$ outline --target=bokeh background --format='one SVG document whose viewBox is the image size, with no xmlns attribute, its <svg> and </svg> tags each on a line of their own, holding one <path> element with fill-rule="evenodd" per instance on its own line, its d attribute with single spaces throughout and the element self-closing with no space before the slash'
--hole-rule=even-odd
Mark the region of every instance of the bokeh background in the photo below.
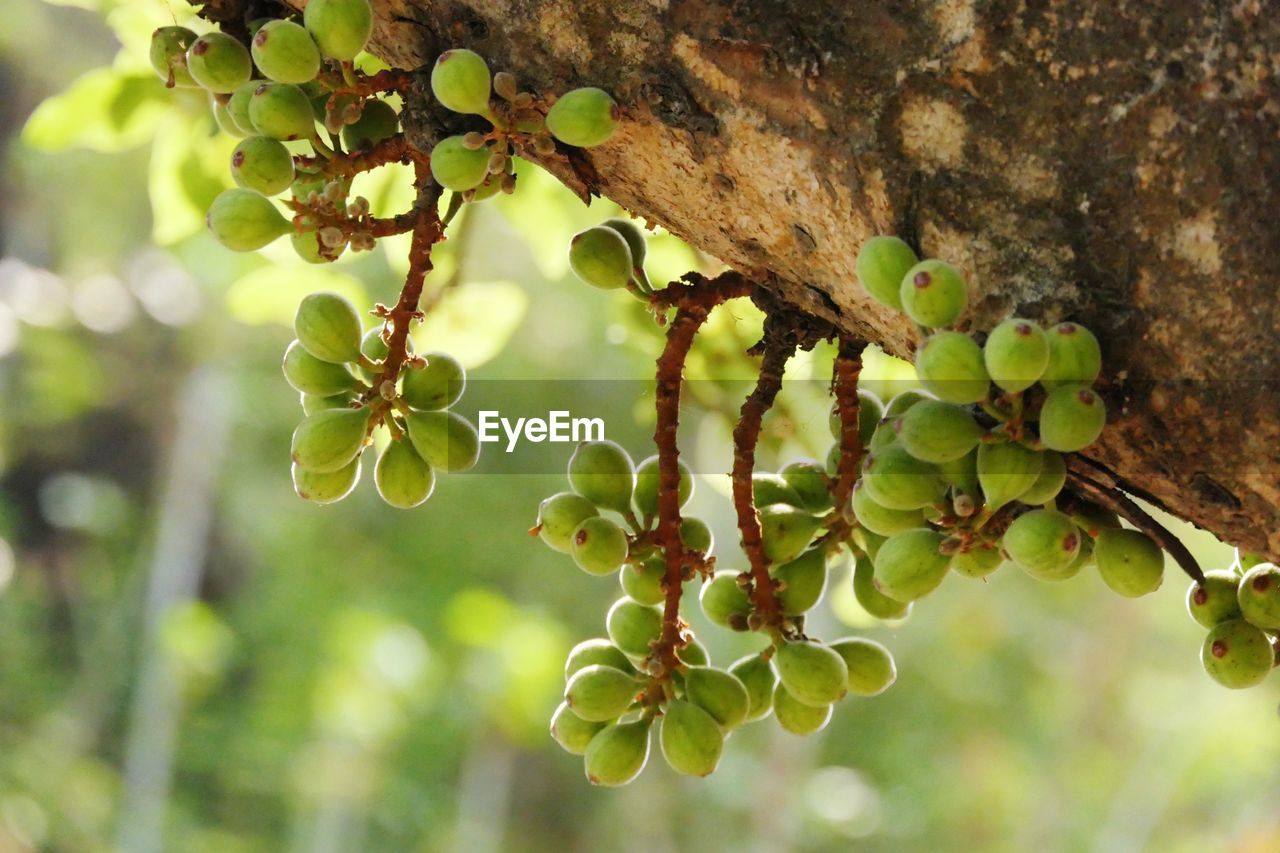
<svg viewBox="0 0 1280 853">
<path fill-rule="evenodd" d="M 368 481 L 340 505 L 316 508 L 293 497 L 287 463 L 289 436 L 301 413 L 278 368 L 296 301 L 312 289 L 338 289 L 365 305 L 394 298 L 404 271 L 403 243 L 319 269 L 294 260 L 286 244 L 255 256 L 231 256 L 202 232 L 203 208 L 224 184 L 231 140 L 218 136 L 203 100 L 166 91 L 145 65 L 150 30 L 190 13 L 154 0 L 5 0 L 0 30 L 0 850 L 106 851 L 981 850 L 1280 851 L 1280 679 L 1241 694 L 1213 686 L 1196 661 L 1203 633 L 1184 613 L 1185 581 L 1171 566 L 1157 595 L 1120 601 L 1089 572 L 1064 585 L 1039 584 L 1007 566 L 985 583 L 952 578 L 900 625 L 877 624 L 857 608 L 840 565 L 811 625 L 823 637 L 861 631 L 893 649 L 900 679 L 883 697 L 842 702 L 825 732 L 802 741 L 766 721 L 735 733 L 713 778 L 679 779 L 656 756 L 639 781 L 622 790 L 595 790 L 546 733 L 568 648 L 600 633 L 617 585 L 586 575 L 527 535 L 539 499 L 566 486 L 546 463 L 443 478 L 429 503 L 408 513 L 383 506 Z M 469 211 L 442 247 L 428 289 L 448 292 L 418 337 L 419 347 L 451 350 L 512 411 L 543 412 L 551 401 L 598 415 L 641 458 L 652 417 L 642 394 L 661 335 L 636 302 L 574 282 L 562 255 L 569 234 L 616 211 L 603 201 L 587 209 L 538 171 L 524 170 L 518 194 Z M 725 470 L 727 438 L 759 319 L 749 306 L 722 310 L 695 352 L 686 446 L 699 471 Z M 766 462 L 826 453 L 825 409 L 813 382 L 795 382 L 773 420 Z M 740 565 L 723 476 L 706 475 L 691 507 L 716 530 L 721 566 Z M 659 231 L 649 269 L 655 281 L 713 262 Z M 760 644 L 707 627 L 696 607 L 688 615 L 718 662 L 725 664 Z M 396 169 L 361 188 L 380 210 L 407 206 L 407 177 Z M 1178 528 L 1206 567 L 1226 565 L 1232 549 L 1182 525 Z M 789 378 L 821 380 L 832 356 L 825 350 L 794 360 Z M 902 365 L 872 359 L 869 378 L 903 377 Z"/>
</svg>

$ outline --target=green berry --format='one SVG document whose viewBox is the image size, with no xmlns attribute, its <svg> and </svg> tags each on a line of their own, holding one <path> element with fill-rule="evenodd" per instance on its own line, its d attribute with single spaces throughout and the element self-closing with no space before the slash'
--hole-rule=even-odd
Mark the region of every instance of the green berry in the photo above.
<svg viewBox="0 0 1280 853">
<path fill-rule="evenodd" d="M 564 749 L 571 754 L 582 755 L 593 737 L 608 723 L 586 721 L 574 714 L 566 702 L 562 702 L 557 708 L 550 722 L 550 732 L 554 740 Z"/>
<path fill-rule="evenodd" d="M 261 81 L 250 80 L 237 87 L 227 102 L 227 111 L 231 119 L 239 129 L 242 136 L 254 136 L 259 133 L 253 125 L 249 110 L 250 101 Z"/>
<path fill-rule="evenodd" d="M 709 556 L 713 550 L 714 542 L 714 537 L 710 528 L 705 522 L 697 518 L 689 517 L 681 520 L 680 535 L 685 546 L 690 550 L 697 551 Z"/>
<path fill-rule="evenodd" d="M 345 297 L 333 292 L 322 291 L 307 295 L 300 303 L 295 316 L 294 325 L 295 335 L 304 349 L 318 359 L 335 364 L 356 362 L 359 358 L 362 334 L 360 317 L 355 308 Z"/>
<path fill-rule="evenodd" d="M 1081 501 L 1073 503 L 1070 514 L 1074 522 L 1090 537 L 1096 539 L 1104 529 L 1121 529 L 1121 522 L 1118 516 L 1112 511 L 1092 503 Z"/>
<path fill-rule="evenodd" d="M 345 244 L 335 249 L 323 246 L 319 239 L 318 231 L 313 228 L 294 232 L 290 234 L 290 242 L 296 253 L 302 260 L 312 264 L 320 264 L 333 263 L 345 250 Z"/>
<path fill-rule="evenodd" d="M 802 506 L 802 501 L 798 493 L 779 475 L 766 472 L 753 472 L 752 479 L 753 502 L 757 509 L 777 505 L 783 505 L 798 507 Z"/>
<path fill-rule="evenodd" d="M 187 28 L 178 26 L 161 27 L 154 31 L 150 45 L 149 59 L 152 67 L 156 73 L 167 85 L 182 88 L 195 88 L 199 86 L 189 73 L 186 63 L 186 53 L 197 37 L 196 33 Z"/>
<path fill-rule="evenodd" d="M 459 362 L 447 353 L 433 352 L 423 355 L 427 362 L 425 367 L 407 369 L 403 374 L 402 397 L 412 408 L 423 410 L 440 410 L 454 405 L 462 395 L 466 383 L 465 371 Z"/>
<path fill-rule="evenodd" d="M 1241 689 L 1261 684 L 1275 664 L 1275 652 L 1266 634 L 1259 628 L 1243 620 L 1235 619 L 1220 623 L 1211 629 L 1201 650 L 1201 661 L 1207 673 L 1222 686 L 1232 689 Z"/>
<path fill-rule="evenodd" d="M 617 719 L 632 705 L 641 687 L 635 677 L 628 672 L 609 666 L 594 664 L 586 666 L 574 673 L 568 681 L 564 697 L 571 710 L 581 719 L 591 722 L 605 722 Z"/>
<path fill-rule="evenodd" d="M 724 737 L 714 718 L 702 708 L 686 700 L 677 700 L 668 704 L 661 722 L 659 739 L 664 758 L 673 770 L 681 774 L 704 778 L 716 769 L 723 749 Z"/>
<path fill-rule="evenodd" d="M 1041 468 L 1037 478 L 1030 488 L 1016 498 L 1027 505 L 1042 505 L 1054 500 L 1065 484 L 1067 475 L 1065 459 L 1061 454 L 1051 451 L 1041 453 Z"/>
<path fill-rule="evenodd" d="M 858 482 L 854 487 L 852 499 L 852 508 L 855 516 L 861 526 L 879 535 L 886 536 L 923 526 L 923 515 L 920 509 L 896 510 L 884 507 L 872 500 L 863 482 Z"/>
<path fill-rule="evenodd" d="M 1280 567 L 1270 563 L 1261 563 L 1248 570 L 1238 584 L 1238 599 L 1239 607 L 1244 619 L 1257 627 L 1268 630 L 1280 630 Z"/>
<path fill-rule="evenodd" d="M 896 426 L 899 442 L 910 454 L 923 461 L 938 464 L 955 461 L 963 457 L 976 447 L 984 432 L 971 415 L 963 409 L 941 401 L 930 400 L 921 402 L 902 415 Z"/>
<path fill-rule="evenodd" d="M 1009 558 L 1033 577 L 1045 576 L 1050 580 L 1056 574 L 1064 571 L 1074 563 L 1080 548 L 1081 532 L 1066 514 L 1050 509 L 1038 509 L 1026 513 L 1017 518 L 1006 531 L 1003 538 L 1003 547 Z"/>
<path fill-rule="evenodd" d="M 598 88 L 589 87 L 571 90 L 560 97 L 547 113 L 546 128 L 555 137 L 566 144 L 581 147 L 592 147 L 605 143 L 616 130 L 620 117 L 620 111 L 615 101 L 609 94 Z"/>
<path fill-rule="evenodd" d="M 321 473 L 333 472 L 345 467 L 358 457 L 363 449 L 368 430 L 370 411 L 366 406 L 359 409 L 332 409 L 319 412 L 304 419 L 293 433 L 291 457 L 293 462 L 305 469 Z"/>
<path fill-rule="evenodd" d="M 635 467 L 627 451 L 615 442 L 604 440 L 580 443 L 568 463 L 568 479 L 574 490 L 598 506 L 625 514 L 630 511 L 632 497 L 635 485 Z"/>
<path fill-rule="evenodd" d="M 1043 466 L 1043 454 L 1016 442 L 982 443 L 978 449 L 976 460 L 977 477 L 982 490 L 987 508 L 993 512 L 1008 503 L 1018 499 L 1035 485 Z"/>
<path fill-rule="evenodd" d="M 260 249 L 291 230 L 292 226 L 269 199 L 254 191 L 240 188 L 225 190 L 214 199 L 206 216 L 207 227 L 219 243 L 232 251 L 245 252 Z"/>
<path fill-rule="evenodd" d="M 430 166 L 433 178 L 439 185 L 456 192 L 464 192 L 477 187 L 487 178 L 490 153 L 486 148 L 472 150 L 465 146 L 461 134 L 444 138 L 433 149 L 430 155 Z"/>
<path fill-rule="evenodd" d="M 555 550 L 566 554 L 571 553 L 574 533 L 582 522 L 599 514 L 594 504 L 579 495 L 569 492 L 562 492 L 543 500 L 539 506 L 536 529 L 541 540 Z"/>
<path fill-rule="evenodd" d="M 415 449 L 433 468 L 450 473 L 470 470 L 479 459 L 479 439 L 474 426 L 462 416 L 450 411 L 411 412 L 405 418 L 409 437 Z"/>
<path fill-rule="evenodd" d="M 691 666 L 685 673 L 684 685 L 686 698 L 704 710 L 726 731 L 733 729 L 745 722 L 750 708 L 750 698 L 747 688 L 738 677 L 724 670 L 706 666 Z"/>
<path fill-rule="evenodd" d="M 304 11 L 304 24 L 325 57 L 346 62 L 350 61 L 365 48 L 373 30 L 373 12 L 370 0 L 309 0 Z"/>
<path fill-rule="evenodd" d="M 774 692 L 777 681 L 771 665 L 761 654 L 754 654 L 743 658 L 733 664 L 728 671 L 745 687 L 749 702 L 747 712 L 742 722 L 752 722 L 764 718 L 771 712 Z"/>
<path fill-rule="evenodd" d="M 1096 392 L 1082 385 L 1061 385 L 1051 391 L 1044 403 L 1040 413 L 1039 430 L 1041 442 L 1048 448 L 1063 452 L 1072 452 L 1084 449 L 1097 440 L 1106 424 L 1106 410 L 1103 402 Z"/>
<path fill-rule="evenodd" d="M 628 554 L 628 543 L 625 531 L 613 521 L 602 516 L 594 516 L 584 520 L 573 533 L 571 554 L 578 567 L 590 574 L 602 576 L 612 574 L 621 567 Z"/>
<path fill-rule="evenodd" d="M 660 477 L 658 456 L 654 455 L 643 460 L 636 468 L 636 475 L 633 499 L 636 509 L 644 516 L 656 516 L 658 512 L 658 497 Z M 678 460 L 680 481 L 678 487 L 679 503 L 682 508 L 692 496 L 694 485 L 691 471 L 682 460 Z"/>
<path fill-rule="evenodd" d="M 604 226 L 595 226 L 578 233 L 571 239 L 568 256 L 570 266 L 578 277 L 591 286 L 602 289 L 616 289 L 625 287 L 631 280 L 634 267 L 632 255 L 625 239 L 617 230 Z"/>
<path fill-rule="evenodd" d="M 934 333 L 924 341 L 917 352 L 915 362 L 918 377 L 927 390 L 943 401 L 963 405 L 986 400 L 990 383 L 981 349 L 967 334 L 951 331 Z"/>
<path fill-rule="evenodd" d="M 565 664 L 565 681 L 571 679 L 575 673 L 588 666 L 595 664 L 611 667 L 633 675 L 635 670 L 627 657 L 606 638 L 594 638 L 579 643 L 570 651 Z"/>
<path fill-rule="evenodd" d="M 431 70 L 430 81 L 432 92 L 441 105 L 456 113 L 484 115 L 488 113 L 491 90 L 491 75 L 487 63 L 479 54 L 467 49 L 452 49 L 440 54 Z"/>
<path fill-rule="evenodd" d="M 239 41 L 221 32 L 211 32 L 198 37 L 191 45 L 186 54 L 186 65 L 191 78 L 204 89 L 216 94 L 229 94 L 250 79 L 252 69 L 249 53 Z"/>
<path fill-rule="evenodd" d="M 323 397 L 338 395 L 355 389 L 358 380 L 342 365 L 326 362 L 316 358 L 309 353 L 295 339 L 285 351 L 282 368 L 286 379 L 293 388 L 305 394 Z"/>
<path fill-rule="evenodd" d="M 1032 321 L 1015 318 L 1004 321 L 992 330 L 983 348 L 985 366 L 993 382 L 1004 391 L 1012 393 L 1020 392 L 1033 385 L 1043 374 L 1049 362 L 1049 343 L 1045 332 Z"/>
<path fill-rule="evenodd" d="M 944 495 L 945 487 L 935 465 L 919 460 L 898 444 L 893 444 L 875 451 L 867 456 L 863 469 L 862 484 L 871 499 L 882 506 L 890 509 L 907 510 L 919 509 L 940 501 Z"/>
<path fill-rule="evenodd" d="M 633 265 L 638 268 L 642 266 L 645 260 L 647 252 L 647 235 L 644 229 L 631 219 L 616 217 L 604 220 L 600 225 L 617 231 L 624 239 L 628 245 Z"/>
<path fill-rule="evenodd" d="M 315 134 L 315 120 L 311 104 L 304 91 L 296 85 L 282 83 L 266 82 L 258 85 L 249 101 L 248 110 L 251 123 L 260 135 L 279 140 L 303 140 L 312 138 Z"/>
<path fill-rule="evenodd" d="M 943 582 L 951 563 L 951 558 L 939 549 L 946 537 L 936 531 L 921 528 L 892 535 L 880 548 L 875 558 L 874 586 L 884 595 L 902 602 L 911 602 L 924 596 L 936 589 Z"/>
<path fill-rule="evenodd" d="M 374 384 L 380 379 L 382 372 L 382 364 L 389 353 L 389 348 L 383 337 L 384 326 L 378 325 L 364 333 L 361 341 L 360 352 L 368 360 L 376 364 L 372 366 L 359 366 L 358 371 L 370 385 Z M 405 342 L 407 355 L 414 355 L 413 339 L 407 337 Z M 413 368 L 406 368 L 405 373 L 406 377 Z M 415 408 L 427 408 L 425 407 L 415 406 Z"/>
<path fill-rule="evenodd" d="M 1057 325 L 1047 333 L 1050 353 L 1048 363 L 1039 381 L 1048 391 L 1064 385 L 1092 384 L 1101 372 L 1101 353 L 1097 339 L 1089 330 L 1077 324 L 1068 322 Z"/>
<path fill-rule="evenodd" d="M 709 661 L 709 655 L 705 646 L 695 639 L 691 638 L 677 649 L 677 658 L 688 666 L 706 666 Z"/>
<path fill-rule="evenodd" d="M 875 696 L 885 691 L 896 679 L 896 668 L 891 653 L 880 643 L 860 637 L 850 637 L 832 642 L 830 646 L 845 662 L 848 672 L 848 690 L 858 696 Z"/>
<path fill-rule="evenodd" d="M 1004 560 L 1003 556 L 998 548 L 975 547 L 968 551 L 954 555 L 952 559 L 952 570 L 963 576 L 977 579 L 984 578 L 991 574 L 1001 566 Z"/>
<path fill-rule="evenodd" d="M 816 707 L 800 702 L 789 692 L 784 684 L 779 682 L 775 689 L 773 697 L 773 710 L 780 726 L 787 732 L 802 736 L 813 734 L 825 728 L 833 713 L 832 705 Z"/>
<path fill-rule="evenodd" d="M 903 311 L 916 323 L 924 327 L 937 328 L 949 326 L 957 320 L 967 305 L 967 288 L 962 274 L 954 266 L 938 260 L 925 260 L 910 268 L 900 282 L 900 297 Z"/>
<path fill-rule="evenodd" d="M 233 137 L 242 137 L 247 136 L 232 117 L 229 109 L 230 95 L 210 95 L 210 104 L 217 126 L 225 133 Z"/>
<path fill-rule="evenodd" d="M 666 570 L 665 561 L 660 557 L 654 557 L 641 563 L 625 565 L 619 574 L 620 583 L 624 594 L 642 604 L 659 604 L 665 602 L 665 593 L 663 586 Z"/>
<path fill-rule="evenodd" d="M 430 497 L 435 487 L 435 475 L 430 465 L 418 455 L 409 441 L 400 440 L 391 442 L 379 457 L 375 469 L 375 483 L 379 494 L 387 504 L 395 508 L 409 509 L 420 505 Z"/>
<path fill-rule="evenodd" d="M 824 512 L 832 508 L 833 500 L 827 477 L 822 466 L 811 460 L 799 460 L 789 463 L 779 470 L 779 475 L 797 494 L 801 502 L 800 507 L 813 512 Z"/>
<path fill-rule="evenodd" d="M 346 497 L 354 488 L 360 476 L 361 464 L 359 459 L 356 459 L 335 471 L 319 472 L 306 469 L 294 463 L 291 470 L 294 489 L 298 496 L 313 503 L 324 505 L 336 502 Z"/>
<path fill-rule="evenodd" d="M 323 396 L 311 395 L 303 393 L 301 397 L 301 404 L 305 415 L 309 416 L 317 412 L 337 408 L 350 408 L 355 399 L 354 394 L 346 393 L 329 396 Z"/>
<path fill-rule="evenodd" d="M 253 37 L 251 47 L 253 61 L 265 77 L 277 82 L 291 84 L 301 84 L 315 79 L 320 69 L 320 53 L 308 30 L 296 23 L 284 20 L 272 20 L 260 27 Z"/>
<path fill-rule="evenodd" d="M 784 505 L 774 505 L 758 510 L 763 551 L 769 561 L 776 564 L 789 562 L 799 556 L 808 546 L 822 525 L 822 519 L 800 509 Z"/>
<path fill-rule="evenodd" d="M 770 574 L 784 585 L 777 596 L 784 613 L 788 615 L 798 615 L 811 609 L 821 600 L 827 581 L 826 550 L 822 546 L 809 549 L 793 560 L 773 568 Z"/>
<path fill-rule="evenodd" d="M 897 418 L 905 414 L 908 410 L 921 402 L 936 399 L 932 394 L 919 390 L 908 390 L 895 395 L 884 408 L 883 419 Z"/>
<path fill-rule="evenodd" d="M 961 494 L 976 497 L 980 489 L 977 470 L 978 448 L 959 459 L 939 464 L 937 468 L 940 476 L 945 484 Z"/>
<path fill-rule="evenodd" d="M 855 598 L 864 610 L 873 617 L 884 620 L 896 620 L 905 618 L 909 614 L 912 604 L 888 597 L 875 586 L 875 568 L 871 557 L 857 556 L 852 584 Z"/>
<path fill-rule="evenodd" d="M 1188 591 L 1187 600 L 1188 611 L 1194 620 L 1205 628 L 1211 628 L 1227 620 L 1241 618 L 1241 611 L 1237 595 L 1240 578 L 1231 570 L 1216 570 L 1205 572 L 1205 583 L 1193 582 Z"/>
<path fill-rule="evenodd" d="M 856 259 L 856 273 L 865 291 L 880 303 L 900 311 L 904 309 L 901 294 L 902 283 L 908 272 L 917 265 L 919 259 L 907 243 L 895 236 L 877 236 L 865 241 Z"/>
<path fill-rule="evenodd" d="M 624 597 L 616 601 L 611 607 L 606 616 L 606 626 L 608 635 L 615 645 L 629 656 L 640 658 L 646 657 L 650 652 L 650 644 L 658 639 L 662 626 L 662 610 L 654 606 L 644 605 Z"/>
<path fill-rule="evenodd" d="M 1155 591 L 1161 585 L 1164 560 L 1163 553 L 1155 542 L 1139 531 L 1127 529 L 1105 529 L 1095 538 L 1094 555 L 1100 575 L 1108 587 L 1118 594 L 1127 597 L 1138 597 Z"/>
<path fill-rule="evenodd" d="M 247 138 L 237 145 L 231 157 L 231 171 L 233 179 L 238 186 L 255 191 L 265 196 L 277 195 L 290 187 L 295 177 L 292 154 L 279 141 L 265 137 L 256 136 Z"/>
<path fill-rule="evenodd" d="M 815 707 L 827 706 L 841 699 L 848 690 L 848 670 L 842 657 L 830 647 L 814 641 L 785 641 L 778 646 L 774 662 L 780 681 L 794 698 L 801 703 Z"/>
<path fill-rule="evenodd" d="M 378 143 L 394 136 L 399 130 L 399 115 L 393 106 L 382 100 L 370 99 L 365 101 L 360 117 L 357 121 L 344 127 L 342 131 L 343 144 L 350 151 L 357 151 L 371 148 Z"/>
<path fill-rule="evenodd" d="M 737 581 L 739 573 L 731 571 L 719 571 L 703 585 L 700 594 L 700 605 L 705 615 L 714 625 L 735 630 L 745 630 L 747 626 L 747 618 L 751 610 L 751 605 L 746 593 Z"/>
<path fill-rule="evenodd" d="M 593 737 L 584 754 L 584 765 L 587 778 L 593 784 L 607 786 L 620 786 L 632 781 L 643 769 L 647 761 L 649 749 L 649 723 L 643 720 L 607 726 Z"/>
</svg>

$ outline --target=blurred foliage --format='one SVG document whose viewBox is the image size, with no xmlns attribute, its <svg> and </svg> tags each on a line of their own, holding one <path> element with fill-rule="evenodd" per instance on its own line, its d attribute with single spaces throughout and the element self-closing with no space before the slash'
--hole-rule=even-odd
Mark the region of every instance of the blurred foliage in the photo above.
<svg viewBox="0 0 1280 853">
<path fill-rule="evenodd" d="M 381 505 L 367 482 L 348 502 L 321 509 L 294 499 L 285 460 L 298 403 L 277 368 L 297 299 L 316 288 L 337 289 L 366 304 L 393 298 L 405 268 L 400 241 L 320 270 L 295 261 L 287 247 L 247 258 L 222 252 L 202 231 L 203 206 L 225 184 L 229 142 L 216 136 L 203 99 L 167 92 L 145 69 L 146 38 L 154 25 L 189 20 L 189 10 L 148 0 L 8 1 L 0 41 L 4 189 L 0 221 L 0 650 L 0 849 L 244 851 L 449 850 L 1061 850 L 1280 850 L 1277 681 L 1242 695 L 1215 688 L 1195 661 L 1203 633 L 1183 612 L 1184 580 L 1171 569 L 1161 592 L 1141 601 L 1117 600 L 1094 576 L 1046 586 L 1006 568 L 985 583 L 953 578 L 903 625 L 875 624 L 851 598 L 846 569 L 834 575 L 817 631 L 863 630 L 893 648 L 901 678 L 886 696 L 844 703 L 823 735 L 800 742 L 765 724 L 737 733 L 718 773 L 706 781 L 677 780 L 658 760 L 627 790 L 593 790 L 545 734 L 569 646 L 599 633 L 614 586 L 582 574 L 526 534 L 539 499 L 564 486 L 560 475 L 447 477 L 423 509 L 401 514 Z M 468 212 L 441 247 L 427 293 L 452 287 L 416 339 L 460 355 L 476 380 L 503 380 L 513 410 L 545 408 L 538 379 L 644 379 L 662 335 L 637 303 L 572 282 L 563 257 L 569 234 L 616 211 L 603 200 L 586 208 L 542 173 L 524 168 L 518 194 Z M 685 439 L 699 470 L 727 470 L 727 439 L 752 364 L 741 355 L 761 327 L 756 309 L 736 304 L 717 313 L 690 361 L 691 409 L 709 413 Z M 794 383 L 771 418 L 766 463 L 826 453 L 824 384 L 833 354 L 825 348 L 792 361 Z M 724 566 L 739 563 L 724 476 L 705 476 L 691 509 L 714 526 Z M 651 241 L 651 277 L 666 280 L 707 260 L 661 231 Z M 753 650 L 753 640 L 710 630 L 694 607 L 689 617 L 721 662 Z M 362 187 L 380 213 L 406 206 L 404 174 L 388 174 Z M 1205 565 L 1223 565 L 1231 552 L 1207 535 L 1178 526 Z M 651 399 L 604 415 L 639 435 L 652 426 Z M 870 354 L 866 384 L 911 379 L 910 366 Z M 573 410 L 595 414 L 590 383 L 581 382 Z"/>
</svg>

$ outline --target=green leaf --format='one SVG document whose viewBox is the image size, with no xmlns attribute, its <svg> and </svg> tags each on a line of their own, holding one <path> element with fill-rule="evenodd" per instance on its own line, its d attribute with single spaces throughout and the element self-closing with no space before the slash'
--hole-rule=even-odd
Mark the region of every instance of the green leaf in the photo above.
<svg viewBox="0 0 1280 853">
<path fill-rule="evenodd" d="M 32 148 L 53 152 L 79 147 L 112 154 L 133 148 L 149 139 L 172 106 L 164 86 L 154 74 L 128 73 L 112 68 L 99 68 L 88 72 L 73 82 L 68 89 L 43 101 L 29 118 L 23 130 L 23 141 Z"/>
<path fill-rule="evenodd" d="M 150 163 L 148 186 L 153 218 L 153 240 L 160 245 L 171 245 L 205 228 L 205 215 L 214 198 L 231 184 L 228 163 L 235 141 L 224 134 L 210 135 L 210 121 L 202 116 L 197 120 L 176 110 L 157 132 Z"/>
<path fill-rule="evenodd" d="M 361 311 L 371 307 L 362 283 L 355 278 L 328 267 L 306 266 L 283 268 L 268 264 L 247 274 L 229 286 L 226 296 L 228 311 L 235 319 L 251 325 L 276 324 L 291 327 L 299 302 L 309 293 L 325 290 L 336 292 L 348 298 Z M 366 318 L 364 328 L 372 328 L 372 318 Z"/>
<path fill-rule="evenodd" d="M 528 300 L 523 290 L 511 281 L 471 282 L 447 293 L 437 305 L 431 309 L 422 325 L 412 333 L 417 352 L 439 350 L 449 352 L 468 370 L 490 361 L 503 349 L 527 312 Z"/>
</svg>

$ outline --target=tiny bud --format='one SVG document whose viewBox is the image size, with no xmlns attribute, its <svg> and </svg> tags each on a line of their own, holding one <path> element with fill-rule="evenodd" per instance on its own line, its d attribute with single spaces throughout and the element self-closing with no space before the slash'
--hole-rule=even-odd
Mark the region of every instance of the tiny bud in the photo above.
<svg viewBox="0 0 1280 853">
<path fill-rule="evenodd" d="M 728 619 L 729 627 L 735 631 L 745 631 L 749 630 L 748 618 L 744 614 L 738 613 L 732 613 Z"/>
<path fill-rule="evenodd" d="M 547 156 L 555 152 L 555 144 L 549 134 L 542 133 L 533 137 L 533 148 L 536 153 L 543 156 Z"/>
<path fill-rule="evenodd" d="M 948 537 L 941 542 L 938 546 L 938 551 L 942 554 L 948 556 L 956 554 L 959 550 L 961 543 L 959 539 L 952 537 Z"/>
<path fill-rule="evenodd" d="M 734 577 L 735 581 L 738 587 L 745 590 L 750 588 L 752 585 L 752 578 L 750 574 L 746 572 L 741 572 Z"/>
<path fill-rule="evenodd" d="M 499 96 L 509 101 L 513 101 L 518 97 L 517 92 L 517 82 L 515 77 L 511 73 L 504 71 L 500 71 L 493 75 L 493 89 Z"/>
<path fill-rule="evenodd" d="M 483 134 L 475 131 L 467 132 L 463 137 L 462 142 L 463 147 L 469 150 L 478 150 L 485 146 L 485 138 Z"/>
<path fill-rule="evenodd" d="M 531 93 L 527 92 L 520 92 L 514 99 L 513 104 L 519 109 L 529 109 L 533 104 L 533 97 Z"/>
<path fill-rule="evenodd" d="M 972 496 L 965 494 L 959 494 L 954 498 L 953 505 L 955 514 L 961 518 L 966 518 L 972 515 L 976 510 L 976 506 Z"/>
<path fill-rule="evenodd" d="M 752 631 L 759 631 L 764 625 L 764 617 L 759 613 L 753 610 L 746 619 L 748 629 Z"/>
<path fill-rule="evenodd" d="M 395 399 L 396 395 L 396 390 L 395 383 L 390 380 L 384 380 L 379 387 L 379 393 L 382 398 L 389 401 Z"/>
<path fill-rule="evenodd" d="M 333 226 L 327 226 L 319 230 L 318 235 L 321 244 L 329 248 L 337 248 L 343 245 L 347 242 L 340 228 Z"/>
<path fill-rule="evenodd" d="M 516 186 L 516 178 L 514 174 L 507 174 L 502 177 L 500 187 L 501 191 L 506 194 L 510 194 L 514 193 Z"/>
<path fill-rule="evenodd" d="M 495 151 L 491 156 L 488 163 L 488 172 L 491 174 L 502 174 L 506 169 L 508 158 L 505 153 Z"/>
</svg>

